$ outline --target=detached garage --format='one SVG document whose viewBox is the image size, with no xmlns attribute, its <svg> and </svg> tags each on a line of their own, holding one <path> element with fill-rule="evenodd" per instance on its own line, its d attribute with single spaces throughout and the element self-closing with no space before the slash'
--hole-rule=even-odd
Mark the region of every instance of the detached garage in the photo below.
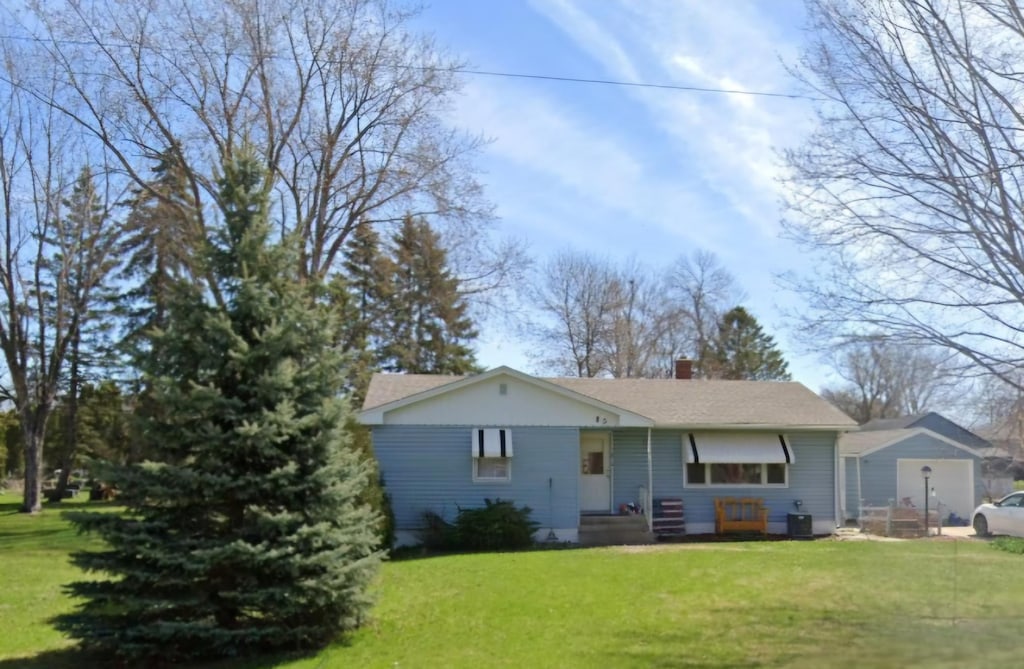
<svg viewBox="0 0 1024 669">
<path fill-rule="evenodd" d="M 980 502 L 983 492 L 981 473 L 982 453 L 958 441 L 925 428 L 867 431 L 844 434 L 840 440 L 840 494 L 843 516 L 848 520 L 858 520 L 862 506 L 884 506 L 892 502 L 905 506 L 924 507 L 925 482 L 921 469 L 926 466 L 931 469 L 928 481 L 929 497 L 928 505 L 934 510 L 939 504 L 943 518 L 948 518 L 950 513 L 969 520 L 972 511 Z"/>
</svg>

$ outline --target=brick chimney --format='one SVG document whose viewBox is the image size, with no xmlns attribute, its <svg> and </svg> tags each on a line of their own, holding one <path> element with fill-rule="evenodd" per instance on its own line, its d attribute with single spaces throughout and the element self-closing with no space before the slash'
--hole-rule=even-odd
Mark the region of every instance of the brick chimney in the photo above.
<svg viewBox="0 0 1024 669">
<path fill-rule="evenodd" d="M 688 380 L 692 379 L 692 370 L 693 362 L 692 360 L 683 358 L 675 361 L 675 379 Z"/>
</svg>

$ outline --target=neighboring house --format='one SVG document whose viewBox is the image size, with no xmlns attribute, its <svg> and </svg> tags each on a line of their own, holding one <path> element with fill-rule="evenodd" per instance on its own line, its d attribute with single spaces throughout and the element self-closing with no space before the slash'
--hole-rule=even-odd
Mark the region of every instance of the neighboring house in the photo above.
<svg viewBox="0 0 1024 669">
<path fill-rule="evenodd" d="M 876 420 L 862 425 L 860 431 L 843 435 L 840 440 L 840 467 L 842 514 L 846 520 L 858 520 L 863 506 L 908 505 L 923 509 L 925 489 L 922 467 L 931 467 L 929 479 L 929 506 L 934 510 L 939 503 L 944 518 L 951 512 L 962 518 L 969 518 L 972 511 L 988 492 L 982 470 L 983 452 L 990 445 L 983 439 L 935 412 L 896 419 Z"/>
<path fill-rule="evenodd" d="M 1017 401 L 1006 417 L 995 423 L 979 430 L 980 434 L 991 444 L 991 448 L 984 450 L 985 458 L 984 469 L 986 477 L 1004 482 L 1002 490 L 1007 494 L 1013 491 L 1013 481 L 1024 477 L 1024 423 L 1024 410 L 1022 410 L 1022 402 Z M 999 497 L 999 493 L 992 496 Z"/>
<path fill-rule="evenodd" d="M 359 420 L 372 428 L 373 444 L 395 515 L 399 544 L 416 543 L 424 511 L 434 511 L 451 520 L 459 508 L 482 506 L 485 498 L 510 500 L 533 508 L 533 518 L 542 525 L 538 538 L 554 536 L 563 541 L 578 541 L 582 515 L 618 513 L 624 504 L 638 504 L 649 512 L 653 499 L 682 499 L 689 533 L 714 532 L 714 497 L 757 497 L 766 501 L 770 533 L 786 532 L 787 514 L 798 510 L 812 516 L 814 533 L 831 533 L 839 517 L 837 436 L 857 426 L 851 419 L 799 383 L 689 380 L 689 365 L 677 364 L 677 379 L 632 379 L 538 378 L 503 366 L 472 377 L 376 374 L 371 381 Z"/>
<path fill-rule="evenodd" d="M 982 437 L 935 412 L 927 412 L 898 418 L 886 419 L 875 419 L 860 426 L 859 431 L 877 431 L 899 429 L 925 428 L 977 450 L 990 447 L 989 441 Z"/>
</svg>

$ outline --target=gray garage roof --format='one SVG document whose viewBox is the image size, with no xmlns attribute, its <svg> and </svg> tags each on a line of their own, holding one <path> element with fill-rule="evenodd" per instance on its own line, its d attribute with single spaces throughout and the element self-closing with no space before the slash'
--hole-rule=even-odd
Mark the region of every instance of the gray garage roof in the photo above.
<svg viewBox="0 0 1024 669">
<path fill-rule="evenodd" d="M 763 425 L 811 428 L 854 429 L 857 424 L 842 412 L 801 384 L 794 382 L 681 380 L 670 379 L 549 378 L 538 380 L 649 418 L 658 426 L 752 426 Z M 411 398 L 415 395 L 461 381 L 467 377 L 430 375 L 375 374 L 371 381 L 363 408 L 367 409 Z M 499 368 L 479 376 L 488 377 L 508 368 Z"/>
<path fill-rule="evenodd" d="M 887 431 L 910 428 L 923 418 L 930 414 L 926 413 L 919 413 L 919 414 L 887 419 L 873 419 L 861 425 L 860 431 Z"/>
<path fill-rule="evenodd" d="M 926 428 L 917 427 L 908 429 L 877 430 L 862 432 L 851 432 L 841 435 L 839 442 L 839 452 L 841 456 L 866 456 L 876 449 L 898 444 L 903 441 L 919 435 L 927 435 L 932 439 L 950 444 L 976 457 L 985 457 L 983 452 L 948 436 Z"/>
<path fill-rule="evenodd" d="M 843 435 L 839 442 L 840 455 L 857 455 L 888 443 L 912 436 L 916 433 L 907 429 L 890 429 L 886 430 L 876 430 L 848 433 Z"/>
</svg>

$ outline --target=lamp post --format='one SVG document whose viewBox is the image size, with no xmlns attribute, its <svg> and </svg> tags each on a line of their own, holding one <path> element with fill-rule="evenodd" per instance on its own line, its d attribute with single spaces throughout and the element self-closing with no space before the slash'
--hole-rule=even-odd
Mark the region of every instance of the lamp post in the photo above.
<svg viewBox="0 0 1024 669">
<path fill-rule="evenodd" d="M 924 516 L 925 536 L 929 536 L 929 521 L 928 517 L 929 511 L 929 479 L 933 469 L 926 465 L 921 468 L 921 473 L 924 480 Z"/>
</svg>

